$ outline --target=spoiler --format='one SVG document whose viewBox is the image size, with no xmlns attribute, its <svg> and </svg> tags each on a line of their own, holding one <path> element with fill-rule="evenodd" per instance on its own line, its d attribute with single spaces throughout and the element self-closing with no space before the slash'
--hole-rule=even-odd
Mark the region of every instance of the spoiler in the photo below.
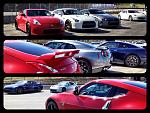
<svg viewBox="0 0 150 113">
<path fill-rule="evenodd" d="M 65 58 L 72 57 L 76 54 L 78 54 L 80 50 L 70 50 L 72 51 L 68 50 L 67 51 L 63 50 L 65 51 L 56 51 L 53 53 L 45 54 L 38 57 L 37 60 L 48 60 L 52 59 L 50 60 L 54 59 L 58 59 Z"/>
</svg>

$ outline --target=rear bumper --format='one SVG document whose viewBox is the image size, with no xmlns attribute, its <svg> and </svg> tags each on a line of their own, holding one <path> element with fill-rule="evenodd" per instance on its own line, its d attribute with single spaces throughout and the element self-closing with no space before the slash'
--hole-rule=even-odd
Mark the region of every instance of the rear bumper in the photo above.
<svg viewBox="0 0 150 113">
<path fill-rule="evenodd" d="M 3 89 L 3 92 L 8 93 L 17 93 L 15 89 Z"/>
</svg>

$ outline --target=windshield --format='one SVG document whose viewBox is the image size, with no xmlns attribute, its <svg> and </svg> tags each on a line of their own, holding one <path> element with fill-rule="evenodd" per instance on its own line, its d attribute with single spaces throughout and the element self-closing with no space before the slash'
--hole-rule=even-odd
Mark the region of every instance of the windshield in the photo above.
<svg viewBox="0 0 150 113">
<path fill-rule="evenodd" d="M 4 42 L 4 46 L 6 46 L 20 51 L 26 53 L 34 55 L 40 56 L 44 54 L 53 53 L 54 51 L 53 50 L 48 48 L 41 45 L 28 42 L 20 41 L 16 41 L 12 43 L 10 43 Z"/>
<path fill-rule="evenodd" d="M 62 86 L 66 85 L 66 83 L 68 82 L 64 81 L 59 83 L 56 85 Z"/>
<path fill-rule="evenodd" d="M 26 83 L 28 81 L 19 81 L 14 84 L 18 85 L 22 85 Z"/>
<path fill-rule="evenodd" d="M 49 11 L 45 10 L 27 10 L 27 16 L 51 16 L 51 13 Z"/>
<path fill-rule="evenodd" d="M 140 13 L 138 11 L 134 10 L 129 10 L 128 13 Z"/>
<path fill-rule="evenodd" d="M 81 13 L 76 9 L 66 9 L 68 10 L 64 10 L 64 15 L 81 15 Z"/>
<path fill-rule="evenodd" d="M 100 10 L 96 10 L 92 9 L 88 11 L 91 13 L 89 14 L 106 14 L 106 13 Z"/>
</svg>

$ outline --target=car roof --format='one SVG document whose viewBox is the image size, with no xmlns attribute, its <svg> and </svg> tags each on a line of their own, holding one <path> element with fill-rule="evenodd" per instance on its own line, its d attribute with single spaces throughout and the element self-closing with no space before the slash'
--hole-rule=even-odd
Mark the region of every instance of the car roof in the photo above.
<svg viewBox="0 0 150 113">
<path fill-rule="evenodd" d="M 27 10 L 48 10 L 46 9 L 40 9 L 36 8 L 38 9 L 34 8 L 36 9 L 32 8 L 34 9 L 24 9 Z"/>
<path fill-rule="evenodd" d="M 137 81 L 126 79 L 96 79 L 98 80 L 93 80 L 90 82 L 94 82 L 107 84 L 118 87 L 129 90 L 133 92 L 140 93 L 138 94 L 146 95 L 146 89 L 138 87 L 139 86 L 132 85 L 127 83 L 127 82 L 131 82 L 136 83 L 136 82 L 145 83 L 143 82 Z"/>
<path fill-rule="evenodd" d="M 68 10 L 73 9 L 78 10 L 75 8 L 60 8 L 55 10 Z"/>
<path fill-rule="evenodd" d="M 102 43 L 103 44 L 109 42 L 113 42 L 116 43 L 114 42 L 118 43 L 127 44 L 133 45 L 138 47 L 140 47 L 132 43 L 128 42 L 116 41 L 107 41 Z"/>
</svg>

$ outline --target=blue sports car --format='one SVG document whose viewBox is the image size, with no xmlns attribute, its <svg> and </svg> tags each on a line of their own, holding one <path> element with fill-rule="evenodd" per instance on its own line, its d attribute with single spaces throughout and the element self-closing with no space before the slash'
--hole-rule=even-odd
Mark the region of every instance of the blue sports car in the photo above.
<svg viewBox="0 0 150 113">
<path fill-rule="evenodd" d="M 147 61 L 146 62 L 147 58 L 147 54 L 146 49 L 135 45 L 130 43 L 118 41 L 110 41 L 106 42 L 100 45 L 99 47 L 102 46 L 107 46 L 110 50 L 112 54 L 113 58 L 112 64 L 113 63 L 122 64 L 126 64 L 124 65 L 131 67 L 136 67 L 140 65 L 146 65 Z"/>
<path fill-rule="evenodd" d="M 18 93 L 19 94 L 29 92 L 39 92 L 43 89 L 43 85 L 41 83 L 33 81 L 29 81 L 23 80 L 24 81 L 19 81 L 13 84 L 7 85 L 5 85 L 3 90 L 5 91 L 3 92 L 10 93 Z"/>
</svg>

